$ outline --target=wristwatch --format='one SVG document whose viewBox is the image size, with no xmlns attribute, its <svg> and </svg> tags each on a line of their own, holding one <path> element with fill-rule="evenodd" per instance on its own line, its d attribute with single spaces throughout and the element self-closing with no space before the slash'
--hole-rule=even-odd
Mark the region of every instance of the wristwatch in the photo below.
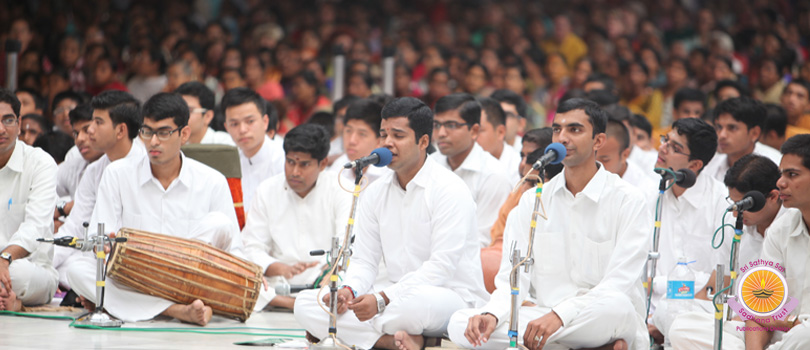
<svg viewBox="0 0 810 350">
<path fill-rule="evenodd" d="M 9 266 L 10 265 L 13 259 L 11 254 L 7 252 L 2 252 L 4 253 L 0 254 L 0 258 L 7 260 L 9 262 Z"/>
<path fill-rule="evenodd" d="M 385 300 L 381 294 L 379 293 L 374 293 L 377 303 L 377 312 L 378 314 L 383 312 L 384 311 L 386 307 Z"/>
<path fill-rule="evenodd" d="M 62 201 L 57 204 L 56 208 L 60 215 L 60 216 L 65 217 L 67 216 L 67 214 L 64 209 L 66 205 L 66 201 Z"/>
</svg>

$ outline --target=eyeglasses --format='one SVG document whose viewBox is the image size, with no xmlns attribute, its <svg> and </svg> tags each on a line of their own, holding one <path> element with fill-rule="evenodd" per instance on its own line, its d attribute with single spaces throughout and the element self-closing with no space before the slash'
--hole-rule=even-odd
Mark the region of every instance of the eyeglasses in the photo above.
<svg viewBox="0 0 810 350">
<path fill-rule="evenodd" d="M 183 128 L 181 127 L 171 130 L 167 128 L 162 128 L 155 131 L 150 128 L 146 127 L 142 127 L 139 131 L 140 137 L 145 140 L 151 140 L 154 135 L 158 135 L 157 136 L 159 140 L 164 141 L 168 140 L 174 132 L 178 132 Z"/>
<path fill-rule="evenodd" d="M 56 115 L 60 115 L 64 113 L 67 113 L 73 110 L 77 106 L 71 106 L 67 107 L 60 107 L 55 109 L 53 114 Z"/>
<path fill-rule="evenodd" d="M 209 109 L 201 108 L 195 108 L 191 110 L 190 109 L 190 113 L 196 113 L 205 114 L 208 110 Z"/>
<path fill-rule="evenodd" d="M 670 141 L 669 137 L 666 135 L 661 135 L 660 138 L 660 143 L 667 146 L 668 151 L 687 156 L 691 156 L 690 154 L 683 152 L 683 147 L 678 144 Z"/>
<path fill-rule="evenodd" d="M 459 123 L 454 121 L 450 121 L 442 123 L 440 122 L 434 121 L 433 123 L 433 127 L 434 131 L 439 131 L 442 126 L 451 131 L 454 130 L 458 129 L 463 126 L 469 126 L 472 124 L 468 123 Z"/>
<path fill-rule="evenodd" d="M 16 116 L 5 116 L 7 117 L 3 117 L 1 121 L 4 126 L 9 126 L 7 127 L 13 126 L 17 124 L 18 120 Z"/>
</svg>

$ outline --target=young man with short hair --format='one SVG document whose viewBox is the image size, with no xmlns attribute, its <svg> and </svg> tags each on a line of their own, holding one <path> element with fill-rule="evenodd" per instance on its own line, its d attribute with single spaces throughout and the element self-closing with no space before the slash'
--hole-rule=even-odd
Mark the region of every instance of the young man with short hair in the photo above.
<svg viewBox="0 0 810 350">
<path fill-rule="evenodd" d="M 346 151 L 334 161 L 329 170 L 339 174 L 346 163 L 370 155 L 373 150 L 381 146 L 381 139 L 379 135 L 381 120 L 382 105 L 370 99 L 354 99 L 354 102 L 349 105 L 341 118 L 343 125 L 341 139 L 343 143 L 342 149 Z M 373 181 L 389 173 L 390 169 L 386 167 L 367 166 L 362 173 L 369 181 Z M 353 169 L 344 169 L 341 174 L 344 179 L 349 181 L 344 186 L 350 186 L 354 183 L 355 177 Z"/>
<path fill-rule="evenodd" d="M 280 174 L 262 182 L 259 187 L 252 206 L 253 210 L 242 232 L 244 239 L 246 257 L 261 266 L 266 277 L 284 277 L 292 285 L 303 285 L 314 284 L 324 265 L 326 259 L 310 256 L 309 251 L 317 249 L 329 250 L 332 237 L 343 237 L 351 205 L 351 194 L 342 190 L 337 183 L 336 174 L 325 170 L 330 138 L 322 126 L 307 123 L 294 128 L 287 133 L 284 140 L 286 158 L 284 175 Z M 268 304 L 293 309 L 294 297 L 276 296 L 271 287 L 269 292 L 262 292 L 255 309 L 260 310 Z"/>
<path fill-rule="evenodd" d="M 644 323 L 644 305 L 639 275 L 644 263 L 648 232 L 652 219 L 640 191 L 606 170 L 595 160 L 595 154 L 604 145 L 607 114 L 593 101 L 576 98 L 560 103 L 553 121 L 553 141 L 562 143 L 567 151 L 562 172 L 543 186 L 542 200 L 547 219 L 537 217 L 533 249 L 534 260 L 529 273 L 519 272 L 519 306 L 531 293 L 537 305 L 520 307 L 518 336 L 529 349 L 548 347 L 583 348 L 600 347 L 646 349 L 649 345 Z M 536 194 L 533 189 L 525 192 L 507 220 L 504 236 L 504 252 L 495 284 L 497 288 L 484 308 L 462 310 L 454 314 L 448 327 L 449 339 L 464 348 L 501 349 L 509 346 L 508 328 L 511 293 L 510 283 L 512 244 L 523 251 L 527 245 Z"/>
<path fill-rule="evenodd" d="M 51 262 L 52 246 L 38 242 L 36 238 L 53 238 L 53 209 L 56 202 L 56 190 L 57 166 L 53 159 L 46 153 L 40 149 L 30 147 L 17 139 L 20 128 L 20 102 L 14 94 L 7 90 L 0 88 L 0 198 L 7 209 L 2 209 L 0 224 L 0 310 L 20 312 L 23 306 L 39 305 L 50 302 L 57 288 L 58 275 Z"/>
<path fill-rule="evenodd" d="M 510 184 L 515 184 L 520 178 L 517 170 L 521 161 L 519 153 L 521 152 L 510 145 L 505 141 L 506 133 L 506 114 L 501 106 L 503 104 L 491 98 L 479 98 L 478 100 L 481 106 L 481 119 L 476 142 L 486 151 L 498 159 L 505 171 Z"/>
<path fill-rule="evenodd" d="M 650 169 L 642 169 L 637 163 L 628 160 L 631 149 L 630 135 L 627 128 L 624 123 L 609 119 L 606 128 L 606 139 L 604 145 L 597 153 L 596 158 L 605 168 L 605 170 L 618 175 L 624 180 L 642 190 L 646 196 L 651 198 L 657 194 L 657 188 L 658 182 L 654 179 L 655 173 Z"/>
<path fill-rule="evenodd" d="M 446 330 L 448 319 L 457 310 L 482 304 L 486 297 L 479 262 L 479 247 L 473 198 L 464 182 L 427 155 L 433 126 L 433 113 L 427 105 L 415 98 L 405 97 L 395 99 L 386 105 L 382 112 L 381 134 L 383 145 L 394 154 L 389 166 L 394 172 L 371 184 L 361 195 L 357 211 L 355 233 L 357 238 L 353 250 L 352 261 L 338 293 L 337 337 L 345 343 L 356 345 L 360 348 L 376 348 L 417 350 L 424 347 L 424 336 L 441 336 Z M 295 319 L 311 334 L 322 339 L 327 336 L 329 316 L 316 303 L 330 304 L 328 294 L 323 301 L 317 299 L 318 291 L 304 291 L 295 299 Z M 391 285 L 381 289 L 373 288 L 381 258 L 385 261 Z"/>
<path fill-rule="evenodd" d="M 810 82 L 799 79 L 788 83 L 784 90 L 780 99 L 782 105 L 786 110 L 788 119 L 787 136 L 788 139 L 797 134 L 805 134 L 810 133 Z"/>
<path fill-rule="evenodd" d="M 191 135 L 188 142 L 190 144 L 219 144 L 235 146 L 234 141 L 228 133 L 220 131 L 216 131 L 211 128 L 210 124 L 214 117 L 215 99 L 214 93 L 203 84 L 199 82 L 188 82 L 179 86 L 174 92 L 181 95 L 188 105 L 190 113 L 189 124 L 191 131 Z"/>
<path fill-rule="evenodd" d="M 499 102 L 506 116 L 505 125 L 506 129 L 504 141 L 518 151 L 521 151 L 522 141 L 520 134 L 526 127 L 526 119 L 528 115 L 528 107 L 524 98 L 514 91 L 506 89 L 500 89 L 493 92 L 491 98 Z"/>
<path fill-rule="evenodd" d="M 235 88 L 227 92 L 223 98 L 220 107 L 225 115 L 225 128 L 239 148 L 240 162 L 241 166 L 243 198 L 246 215 L 249 215 L 250 205 L 258 187 L 261 182 L 277 174 L 283 173 L 284 163 L 284 157 L 283 150 L 279 147 L 280 143 L 274 142 L 266 134 L 270 121 L 267 114 L 266 101 L 255 92 L 247 88 Z"/>
<path fill-rule="evenodd" d="M 433 131 L 439 151 L 430 156 L 439 164 L 452 171 L 466 183 L 472 194 L 476 205 L 477 227 L 481 248 L 488 246 L 490 242 L 490 228 L 497 218 L 497 212 L 511 190 L 510 183 L 501 163 L 492 155 L 484 150 L 477 140 L 483 111 L 477 99 L 468 93 L 454 93 L 441 98 L 436 102 Z M 494 140 L 502 149 L 506 148 L 502 140 L 503 125 L 501 125 L 501 140 Z M 499 108 L 496 101 L 490 100 Z M 509 151 L 515 151 L 509 146 Z"/>
<path fill-rule="evenodd" d="M 727 100 L 718 104 L 714 110 L 714 124 L 718 137 L 717 153 L 705 167 L 705 172 L 719 181 L 723 180 L 728 169 L 739 159 L 748 154 L 756 154 L 765 156 L 778 164 L 782 155 L 776 150 L 759 142 L 767 112 L 764 105 L 760 102 L 748 97 L 741 97 Z"/>
<path fill-rule="evenodd" d="M 112 163 L 108 166 L 99 184 L 98 195 L 90 227 L 95 228 L 101 222 L 107 231 L 99 234 L 113 233 L 124 227 L 197 240 L 241 256 L 242 245 L 232 199 L 226 179 L 221 173 L 183 155 L 180 149 L 190 136 L 188 106 L 179 94 L 159 93 L 148 100 L 142 108 L 143 124 L 138 133 L 146 145 L 147 156 L 137 161 Z M 108 280 L 105 293 L 105 307 L 112 315 L 129 322 L 151 319 L 160 314 L 203 326 L 211 320 L 212 309 L 200 300 L 184 305 L 122 287 L 114 280 Z M 95 303 L 95 260 L 86 254 L 71 267 L 68 273 L 69 282 L 79 296 Z"/>
</svg>

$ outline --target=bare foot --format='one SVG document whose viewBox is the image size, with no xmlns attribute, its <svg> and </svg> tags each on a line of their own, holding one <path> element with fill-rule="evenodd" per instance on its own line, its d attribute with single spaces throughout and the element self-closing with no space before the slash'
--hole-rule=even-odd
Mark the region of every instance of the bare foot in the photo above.
<svg viewBox="0 0 810 350">
<path fill-rule="evenodd" d="M 394 338 L 395 344 L 399 350 L 421 350 L 424 345 L 424 337 L 420 335 L 411 335 L 404 331 L 399 331 L 395 333 Z"/>
<path fill-rule="evenodd" d="M 81 296 L 76 297 L 76 302 L 81 304 L 83 307 L 91 312 L 95 311 L 95 304 L 87 299 Z"/>
<path fill-rule="evenodd" d="M 212 316 L 212 311 L 211 307 L 204 305 L 201 300 L 198 299 L 187 305 L 179 304 L 175 304 L 166 309 L 162 314 L 167 316 L 172 317 L 184 322 L 196 324 L 204 327 L 210 320 Z"/>
<path fill-rule="evenodd" d="M 12 289 L 8 289 L 9 292 L 7 296 L 0 298 L 0 310 L 18 312 L 22 310 L 22 304 L 21 300 L 17 299 L 16 295 Z"/>
</svg>

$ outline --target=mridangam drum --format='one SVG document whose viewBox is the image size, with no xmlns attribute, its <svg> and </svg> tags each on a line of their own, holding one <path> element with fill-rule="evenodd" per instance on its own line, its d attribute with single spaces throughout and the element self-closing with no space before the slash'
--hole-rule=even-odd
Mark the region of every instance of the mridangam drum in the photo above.
<svg viewBox="0 0 810 350">
<path fill-rule="evenodd" d="M 121 228 L 116 237 L 127 237 L 127 242 L 117 243 L 108 261 L 108 276 L 120 284 L 128 286 L 143 293 L 163 298 L 178 303 L 187 304 L 199 299 L 212 308 L 214 314 L 238 319 L 243 322 L 250 316 L 262 287 L 262 272 L 259 266 L 236 257 L 222 250 L 199 241 L 125 228 Z"/>
</svg>

